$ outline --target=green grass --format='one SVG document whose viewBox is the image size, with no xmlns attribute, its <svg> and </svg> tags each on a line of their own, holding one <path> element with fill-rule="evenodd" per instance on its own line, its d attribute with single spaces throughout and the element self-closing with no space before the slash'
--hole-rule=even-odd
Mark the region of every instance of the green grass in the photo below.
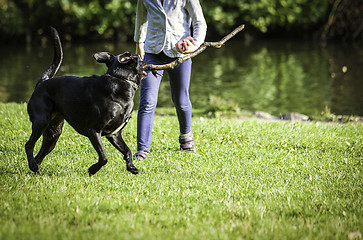
<svg viewBox="0 0 363 240">
<path fill-rule="evenodd" d="M 296 123 L 286 122 L 244 121 L 225 119 L 193 118 L 193 128 L 198 154 L 183 153 L 178 150 L 178 124 L 175 116 L 159 116 L 155 117 L 152 150 L 149 161 L 134 163 L 141 171 L 136 177 L 126 171 L 122 155 L 103 138 L 109 161 L 96 175 L 89 177 L 86 169 L 96 161 L 97 156 L 88 139 L 78 134 L 67 124 L 56 148 L 43 162 L 40 175 L 33 174 L 28 168 L 24 146 L 30 134 L 31 125 L 24 104 L 0 104 L 0 124 L 2 132 L 0 140 L 0 239 L 346 239 L 359 238 L 363 232 L 363 124 L 325 124 L 313 122 Z M 124 131 L 125 140 L 134 152 L 136 147 L 136 113 Z"/>
</svg>

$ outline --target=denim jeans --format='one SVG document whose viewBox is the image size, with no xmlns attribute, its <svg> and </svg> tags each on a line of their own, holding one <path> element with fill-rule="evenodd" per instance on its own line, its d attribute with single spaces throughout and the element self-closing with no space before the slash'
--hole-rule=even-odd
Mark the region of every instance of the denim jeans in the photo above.
<svg viewBox="0 0 363 240">
<path fill-rule="evenodd" d="M 143 151 L 150 151 L 154 115 L 157 103 L 159 88 L 162 77 L 160 76 L 155 77 L 151 72 L 148 72 L 147 77 L 141 81 L 140 102 L 137 119 L 137 148 L 138 152 Z M 191 128 L 192 106 L 189 97 L 189 90 L 192 60 L 190 59 L 178 65 L 173 69 L 166 70 L 169 75 L 172 100 L 176 109 L 179 125 L 180 133 L 185 134 L 190 132 Z M 153 64 L 158 65 L 168 63 L 176 59 L 169 57 L 162 53 L 158 54 L 150 54 L 146 53 L 144 59 L 147 64 Z M 164 71 L 158 69 L 158 73 L 162 75 Z"/>
</svg>

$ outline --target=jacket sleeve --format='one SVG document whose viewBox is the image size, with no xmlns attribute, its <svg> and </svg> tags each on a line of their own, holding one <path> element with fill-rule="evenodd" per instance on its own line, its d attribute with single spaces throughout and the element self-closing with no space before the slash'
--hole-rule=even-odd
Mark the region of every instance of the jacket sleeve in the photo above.
<svg viewBox="0 0 363 240">
<path fill-rule="evenodd" d="M 199 0 L 187 0 L 186 6 L 186 9 L 191 17 L 192 21 L 193 33 L 194 44 L 199 47 L 205 40 L 207 28 L 207 26 L 203 13 L 202 8 L 199 2 Z"/>
<path fill-rule="evenodd" d="M 147 30 L 148 23 L 147 20 L 147 13 L 143 0 L 138 0 L 137 4 L 136 13 L 135 28 L 134 37 L 134 41 L 139 43 L 141 42 L 145 42 Z"/>
</svg>

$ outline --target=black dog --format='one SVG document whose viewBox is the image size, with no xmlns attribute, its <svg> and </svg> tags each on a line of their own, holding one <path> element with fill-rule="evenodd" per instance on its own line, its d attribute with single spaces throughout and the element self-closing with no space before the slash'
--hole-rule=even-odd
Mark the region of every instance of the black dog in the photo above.
<svg viewBox="0 0 363 240">
<path fill-rule="evenodd" d="M 115 56 L 106 52 L 94 53 L 95 61 L 107 64 L 108 69 L 105 75 L 99 76 L 82 77 L 70 76 L 53 77 L 61 64 L 63 56 L 61 43 L 57 31 L 52 27 L 52 34 L 54 41 L 54 57 L 52 63 L 39 80 L 28 104 L 28 112 L 32 125 L 32 134 L 25 146 L 29 167 L 33 172 L 39 172 L 40 165 L 45 156 L 53 150 L 62 131 L 64 119 L 79 133 L 88 137 L 99 156 L 98 162 L 91 166 L 88 171 L 91 176 L 107 163 L 107 157 L 101 141 L 101 136 L 105 136 L 125 157 L 127 170 L 134 174 L 138 174 L 138 169 L 132 164 L 132 154 L 122 137 L 122 130 L 130 119 L 133 109 L 133 97 L 142 79 L 146 77 L 146 73 L 143 69 L 145 64 L 136 54 L 128 52 Z M 35 144 L 42 134 L 44 139 L 40 150 L 34 159 L 33 153 Z"/>
</svg>

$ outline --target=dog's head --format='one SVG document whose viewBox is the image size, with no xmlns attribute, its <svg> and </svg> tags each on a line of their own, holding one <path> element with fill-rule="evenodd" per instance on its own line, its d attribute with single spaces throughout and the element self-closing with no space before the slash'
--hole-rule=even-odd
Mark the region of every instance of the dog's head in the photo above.
<svg viewBox="0 0 363 240">
<path fill-rule="evenodd" d="M 143 62 L 137 54 L 130 52 L 125 52 L 119 55 L 115 56 L 110 53 L 106 52 L 98 52 L 93 55 L 96 61 L 101 63 L 105 63 L 107 65 L 108 69 L 106 73 L 114 77 L 126 79 L 135 83 L 139 86 L 141 80 L 146 77 L 146 73 L 144 70 L 145 63 Z"/>
</svg>

